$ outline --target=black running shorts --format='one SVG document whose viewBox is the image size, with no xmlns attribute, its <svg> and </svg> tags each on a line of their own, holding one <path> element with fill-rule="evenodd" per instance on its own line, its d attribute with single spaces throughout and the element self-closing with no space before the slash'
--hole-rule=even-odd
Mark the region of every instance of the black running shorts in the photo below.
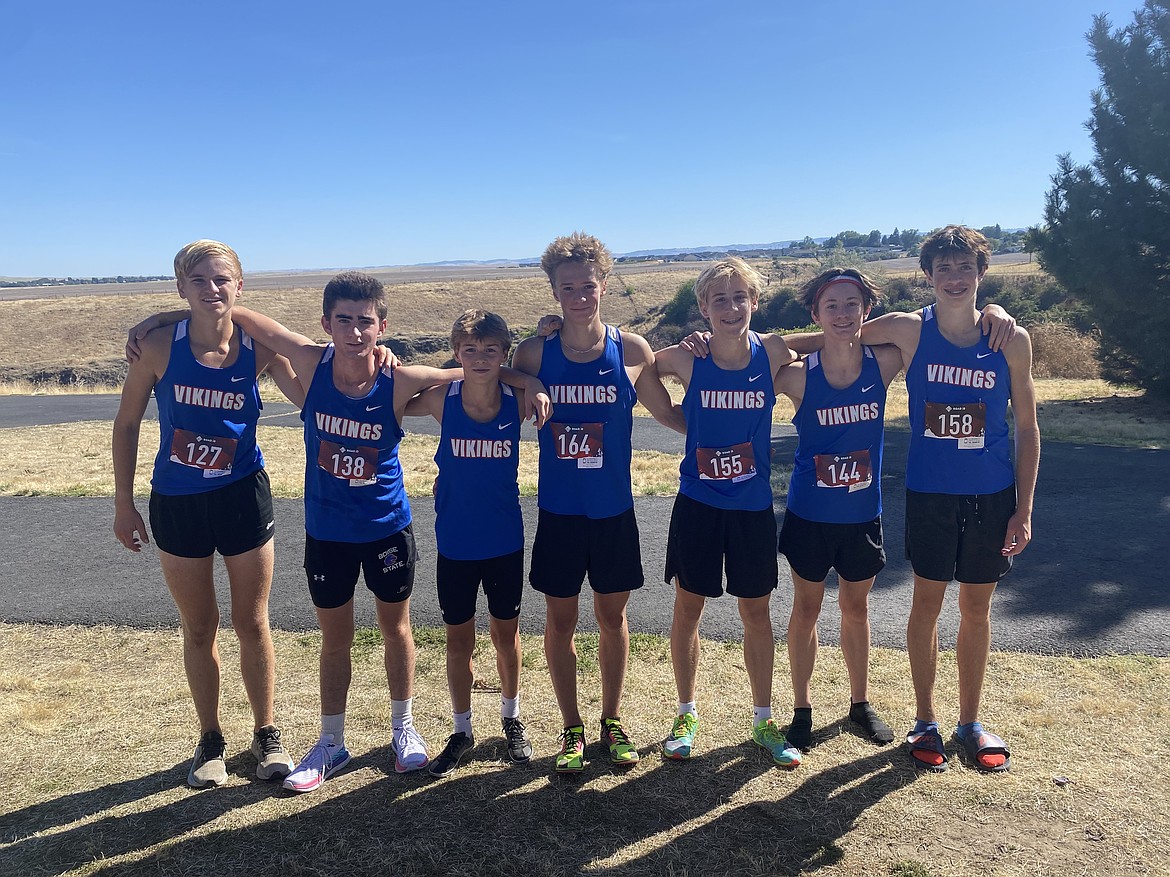
<svg viewBox="0 0 1170 877">
<path fill-rule="evenodd" d="M 638 530 L 633 508 L 616 516 L 594 519 L 578 515 L 559 515 L 540 508 L 532 552 L 529 580 L 535 590 L 554 597 L 571 597 L 579 594 L 586 576 L 594 592 L 603 594 L 626 592 L 640 588 L 644 583 Z"/>
<path fill-rule="evenodd" d="M 906 491 L 906 554 L 917 576 L 935 581 L 985 584 L 996 583 L 1011 570 L 1013 559 L 1001 554 L 1008 523 L 1016 508 L 1016 494 L 1014 485 L 994 494 L 969 496 Z"/>
<path fill-rule="evenodd" d="M 149 501 L 149 521 L 155 543 L 160 550 L 178 557 L 201 558 L 210 556 L 217 552 L 226 557 L 240 555 L 259 547 L 274 537 L 274 517 L 269 479 L 264 469 L 258 469 L 255 473 L 230 484 L 205 492 L 183 495 L 168 495 L 152 492 Z"/>
<path fill-rule="evenodd" d="M 762 510 L 733 510 L 716 508 L 679 493 L 673 508 L 669 528 L 664 580 L 670 584 L 676 579 L 683 590 L 706 597 L 720 597 L 723 593 L 723 578 L 726 571 L 727 593 L 735 597 L 754 598 L 770 594 L 778 585 L 778 564 L 775 550 L 776 522 L 772 507 Z"/>
<path fill-rule="evenodd" d="M 479 560 L 455 560 L 438 553 L 436 571 L 438 598 L 444 622 L 449 625 L 462 624 L 474 618 L 480 583 L 486 595 L 490 617 L 500 620 L 509 620 L 519 616 L 523 588 L 523 548 L 510 554 Z"/>
<path fill-rule="evenodd" d="M 785 556 L 792 571 L 801 578 L 811 582 L 824 582 L 830 569 L 835 569 L 841 579 L 851 582 L 867 581 L 877 575 L 886 564 L 881 517 L 862 523 L 830 523 L 809 521 L 787 509 L 778 541 L 778 551 Z"/>
<path fill-rule="evenodd" d="M 412 524 L 381 540 L 362 543 L 352 543 L 318 540 L 306 534 L 304 566 L 313 603 L 317 608 L 328 609 L 341 607 L 353 599 L 359 572 L 363 572 L 367 588 L 382 602 L 395 603 L 408 599 L 412 594 L 417 556 Z"/>
</svg>

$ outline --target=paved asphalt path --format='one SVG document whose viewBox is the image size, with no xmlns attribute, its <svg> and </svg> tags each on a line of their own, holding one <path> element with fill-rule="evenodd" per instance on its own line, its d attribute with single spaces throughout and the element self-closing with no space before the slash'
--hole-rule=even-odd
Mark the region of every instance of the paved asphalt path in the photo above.
<svg viewBox="0 0 1170 877">
<path fill-rule="evenodd" d="M 1045 654 L 1140 653 L 1170 657 L 1170 590 L 1164 582 L 1170 549 L 1170 452 L 1045 442 L 1033 521 L 1035 540 L 1000 586 L 993 608 L 995 647 Z M 0 620 L 53 623 L 100 623 L 150 627 L 175 626 L 178 617 L 165 589 L 152 548 L 133 556 L 113 540 L 111 500 L 103 498 L 0 497 Z M 903 648 L 913 574 L 903 557 L 905 433 L 889 432 L 887 439 L 884 518 L 889 560 L 870 599 L 874 644 Z M 302 570 L 303 506 L 299 500 L 277 500 L 276 569 L 270 610 L 274 626 L 295 631 L 315 628 Z M 668 634 L 673 591 L 660 581 L 672 498 L 636 498 L 647 584 L 632 595 L 629 610 L 631 630 Z M 0 427 L 112 419 L 117 396 L 0 397 Z M 433 506 L 423 498 L 412 506 L 421 557 L 412 604 L 413 619 L 419 624 L 440 625 L 434 582 Z M 709 600 L 701 634 L 718 640 L 741 637 L 734 599 Z M 681 452 L 681 437 L 644 418 L 635 418 L 634 447 Z M 787 567 L 781 557 L 781 585 L 772 603 L 778 637 L 785 631 L 792 597 Z M 943 647 L 953 647 L 958 618 L 954 587 L 939 623 Z M 542 631 L 543 613 L 539 595 L 528 591 L 521 627 L 532 634 Z M 823 642 L 836 644 L 839 616 L 830 586 L 820 627 Z M 791 459 L 796 444 L 790 428 L 777 426 L 772 441 L 779 459 Z M 263 416 L 272 425 L 299 425 L 291 406 L 268 405 Z M 374 625 L 371 597 L 358 598 L 359 624 Z M 535 530 L 536 500 L 522 500 L 528 539 Z M 582 628 L 594 630 L 586 587 L 582 601 Z M 227 612 L 223 569 L 219 566 L 221 604 Z M 407 425 L 421 429 L 431 421 L 413 417 Z"/>
</svg>

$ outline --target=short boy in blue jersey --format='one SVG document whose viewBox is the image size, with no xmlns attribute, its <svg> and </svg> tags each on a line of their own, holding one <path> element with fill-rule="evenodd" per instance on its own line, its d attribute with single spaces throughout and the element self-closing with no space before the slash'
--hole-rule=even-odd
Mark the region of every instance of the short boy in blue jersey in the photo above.
<svg viewBox="0 0 1170 877">
<path fill-rule="evenodd" d="M 178 325 L 147 333 L 127 351 L 131 362 L 113 432 L 113 466 L 115 482 L 114 536 L 128 549 L 137 553 L 148 540 L 145 524 L 134 503 L 134 481 L 141 423 L 152 391 L 157 399 L 161 439 L 152 477 L 150 519 L 164 576 L 181 618 L 185 670 L 202 734 L 187 779 L 193 788 L 226 783 L 225 744 L 219 714 L 220 669 L 216 641 L 220 617 L 212 578 L 214 554 L 220 552 L 229 576 L 233 626 L 240 643 L 241 672 L 256 726 L 251 749 L 257 760 L 258 778 L 282 778 L 293 768 L 273 720 L 275 661 L 269 626 L 268 602 L 273 566 L 273 520 L 271 496 L 262 454 L 256 443 L 256 427 L 261 404 L 256 376 L 267 371 L 288 397 L 299 405 L 305 397 L 286 359 L 252 338 L 233 322 L 235 306 L 244 286 L 238 255 L 224 243 L 199 239 L 180 250 L 174 261 L 177 289 L 191 310 Z"/>
<path fill-rule="evenodd" d="M 786 638 L 794 693 L 794 717 L 787 731 L 788 742 L 804 751 L 812 746 L 811 680 L 818 649 L 817 625 L 830 569 L 837 570 L 841 647 L 850 680 L 851 703 L 848 715 L 863 737 L 881 746 L 892 742 L 894 734 L 869 703 L 868 676 L 870 641 L 868 598 L 876 575 L 885 565 L 881 512 L 881 485 L 886 389 L 902 366 L 899 350 L 889 344 L 871 348 L 860 343 L 863 322 L 880 299 L 880 290 L 870 277 L 854 269 L 829 269 L 802 285 L 798 298 L 824 333 L 823 349 L 782 368 L 775 387 L 792 401 L 799 440 L 778 547 L 788 561 L 795 594 Z"/>
<path fill-rule="evenodd" d="M 574 641 L 581 587 L 588 574 L 598 628 L 602 699 L 601 739 L 615 765 L 634 765 L 640 756 L 620 720 L 620 706 L 630 646 L 626 610 L 629 593 L 643 584 L 638 533 L 634 515 L 630 473 L 632 410 L 639 398 L 655 417 L 681 432 L 685 422 L 657 376 L 653 353 L 644 338 L 603 323 L 599 308 L 613 260 L 605 246 L 594 237 L 580 232 L 553 241 L 540 260 L 562 312 L 558 333 L 525 339 L 516 349 L 512 363 L 519 371 L 540 377 L 556 405 L 555 419 L 539 431 L 539 514 L 529 577 L 531 585 L 546 596 L 545 654 L 564 727 L 561 750 L 555 764 L 557 772 L 576 773 L 584 769 L 584 728 L 577 699 L 577 667 Z"/>
<path fill-rule="evenodd" d="M 1031 540 L 1031 517 L 1040 451 L 1029 334 L 1018 328 L 1001 349 L 982 334 L 976 300 L 979 284 L 989 267 L 990 247 L 982 233 L 954 224 L 931 234 L 922 244 L 919 264 L 934 289 L 935 303 L 916 313 L 890 313 L 866 323 L 862 336 L 867 342 L 897 345 L 907 374 L 911 436 L 907 469 L 906 550 L 914 570 L 914 596 L 906 634 L 917 707 L 916 722 L 906 739 L 914 764 L 934 772 L 947 768 L 947 758 L 937 722 L 933 692 L 937 669 L 938 636 L 937 621 L 949 581 L 958 580 L 960 620 L 957 642 L 959 717 L 954 736 L 972 765 L 982 771 L 1003 771 L 1011 765 L 1006 742 L 982 728 L 979 711 L 991 641 L 990 608 L 996 585 Z M 1014 464 L 1007 411 L 1010 404 L 1014 426 Z"/>
<path fill-rule="evenodd" d="M 500 371 L 511 349 L 511 335 L 503 317 L 477 308 L 463 313 L 452 326 L 451 343 L 455 361 L 462 366 L 465 379 L 429 389 L 407 406 L 406 415 L 431 415 L 442 427 L 435 460 L 439 469 L 435 490 L 438 598 L 446 627 L 447 676 L 455 729 L 441 753 L 433 759 L 427 771 L 436 776 L 450 775 L 473 746 L 472 699 L 476 601 L 481 583 L 488 603 L 490 635 L 494 646 L 501 691 L 501 719 L 507 760 L 517 763 L 529 762 L 533 750 L 519 712 L 519 682 L 521 647 L 518 624 L 523 588 L 524 536 L 517 481 L 523 393 L 500 382 Z"/>
<path fill-rule="evenodd" d="M 698 722 L 696 690 L 700 644 L 699 627 L 706 600 L 722 596 L 725 571 L 728 593 L 736 597 L 744 629 L 744 658 L 752 699 L 752 737 L 782 767 L 797 767 L 801 753 L 788 744 L 772 717 L 772 677 L 775 647 L 770 611 L 770 597 L 777 584 L 776 525 L 770 481 L 771 424 L 776 376 L 794 357 L 781 336 L 750 331 L 751 316 L 757 310 L 764 278 L 740 258 L 720 260 L 703 271 L 693 287 L 700 311 L 711 327 L 707 356 L 701 359 L 682 346 L 671 346 L 654 354 L 661 374 L 676 376 L 686 389 L 682 405 L 686 420 L 686 450 L 680 469 L 680 485 L 669 527 L 665 581 L 675 587 L 671 653 L 678 698 L 678 713 L 663 749 L 666 758 L 687 759 L 693 754 Z"/>
</svg>

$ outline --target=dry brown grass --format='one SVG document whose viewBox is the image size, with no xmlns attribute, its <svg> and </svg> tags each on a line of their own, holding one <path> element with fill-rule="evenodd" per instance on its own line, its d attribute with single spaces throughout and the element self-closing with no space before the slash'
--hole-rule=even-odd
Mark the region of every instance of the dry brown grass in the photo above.
<svg viewBox="0 0 1170 877">
<path fill-rule="evenodd" d="M 89 369 L 97 375 L 120 367 L 127 329 L 152 313 L 184 307 L 176 293 L 148 295 L 81 296 L 0 302 L 0 378 L 11 381 L 24 379 L 38 371 L 55 372 L 69 368 Z M 557 309 L 547 281 L 537 277 L 503 279 L 401 284 L 388 287 L 390 307 L 388 337 L 448 336 L 453 320 L 468 307 L 481 307 L 500 313 L 515 331 L 533 329 L 541 316 Z M 696 276 L 699 269 L 665 269 L 623 276 L 619 270 L 610 278 L 604 311 L 607 322 L 624 325 L 669 300 L 683 282 Z M 292 288 L 285 290 L 245 291 L 242 302 L 315 339 L 327 340 L 320 326 L 321 288 Z M 118 383 L 118 378 L 90 378 L 90 383 Z"/>
<path fill-rule="evenodd" d="M 236 640 L 225 631 L 223 711 L 230 781 L 220 789 L 192 793 L 183 786 L 196 726 L 181 671 L 181 641 L 176 631 L 0 625 L 0 688 L 6 699 L 0 727 L 13 744 L 0 750 L 0 772 L 11 778 L 0 806 L 0 873 L 17 875 L 275 874 L 715 874 L 932 875 L 1161 875 L 1170 869 L 1165 837 L 1170 814 L 1161 767 L 1170 753 L 1164 729 L 1170 717 L 1170 660 L 1127 656 L 1084 660 L 996 652 L 989 667 L 986 720 L 1014 746 L 1011 774 L 982 776 L 955 760 L 945 775 L 919 775 L 898 747 L 874 748 L 841 727 L 840 705 L 848 701 L 847 675 L 838 649 L 822 648 L 815 680 L 818 743 L 797 771 L 783 772 L 747 740 L 749 694 L 739 645 L 705 642 L 700 662 L 700 751 L 690 763 L 663 762 L 658 743 L 670 726 L 674 700 L 665 640 L 635 635 L 624 714 L 644 761 L 626 773 L 610 767 L 597 746 L 596 637 L 579 636 L 581 700 L 588 723 L 590 765 L 580 779 L 557 778 L 551 770 L 559 722 L 538 640 L 525 637 L 524 712 L 537 749 L 533 765 L 517 767 L 504 764 L 496 720 L 499 693 L 489 644 L 480 639 L 475 703 L 478 743 L 468 761 L 446 781 L 393 773 L 388 745 L 389 709 L 377 632 L 359 633 L 346 729 L 354 764 L 314 794 L 293 797 L 251 778 L 251 717 L 238 680 Z M 288 743 L 298 756 L 317 737 L 317 634 L 277 633 L 278 713 Z M 422 732 L 436 748 L 450 730 L 441 633 L 421 629 L 414 715 Z M 877 649 L 873 663 L 874 703 L 899 731 L 910 722 L 911 691 L 905 654 Z M 953 653 L 941 655 L 939 696 L 949 713 L 955 704 Z M 782 649 L 777 654 L 778 680 L 788 672 Z M 1102 728 L 1125 729 L 1104 739 Z"/>
</svg>

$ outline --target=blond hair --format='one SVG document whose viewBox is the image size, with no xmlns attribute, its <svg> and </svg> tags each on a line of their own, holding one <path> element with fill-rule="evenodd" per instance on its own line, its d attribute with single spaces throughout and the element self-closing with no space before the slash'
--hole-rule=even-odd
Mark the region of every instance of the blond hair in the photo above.
<svg viewBox="0 0 1170 877">
<path fill-rule="evenodd" d="M 238 256 L 234 250 L 224 243 L 208 239 L 201 239 L 192 242 L 183 247 L 176 255 L 174 259 L 174 269 L 176 280 L 181 283 L 185 281 L 191 272 L 199 262 L 208 257 L 222 257 L 231 263 L 234 275 L 234 280 L 238 282 L 242 280 L 242 267 Z"/>
<path fill-rule="evenodd" d="M 738 277 L 746 284 L 752 303 L 758 302 L 764 283 L 763 277 L 744 260 L 738 257 L 728 257 L 711 265 L 704 270 L 695 282 L 694 291 L 698 303 L 701 307 L 706 305 L 709 289 L 717 280 Z"/>
</svg>

